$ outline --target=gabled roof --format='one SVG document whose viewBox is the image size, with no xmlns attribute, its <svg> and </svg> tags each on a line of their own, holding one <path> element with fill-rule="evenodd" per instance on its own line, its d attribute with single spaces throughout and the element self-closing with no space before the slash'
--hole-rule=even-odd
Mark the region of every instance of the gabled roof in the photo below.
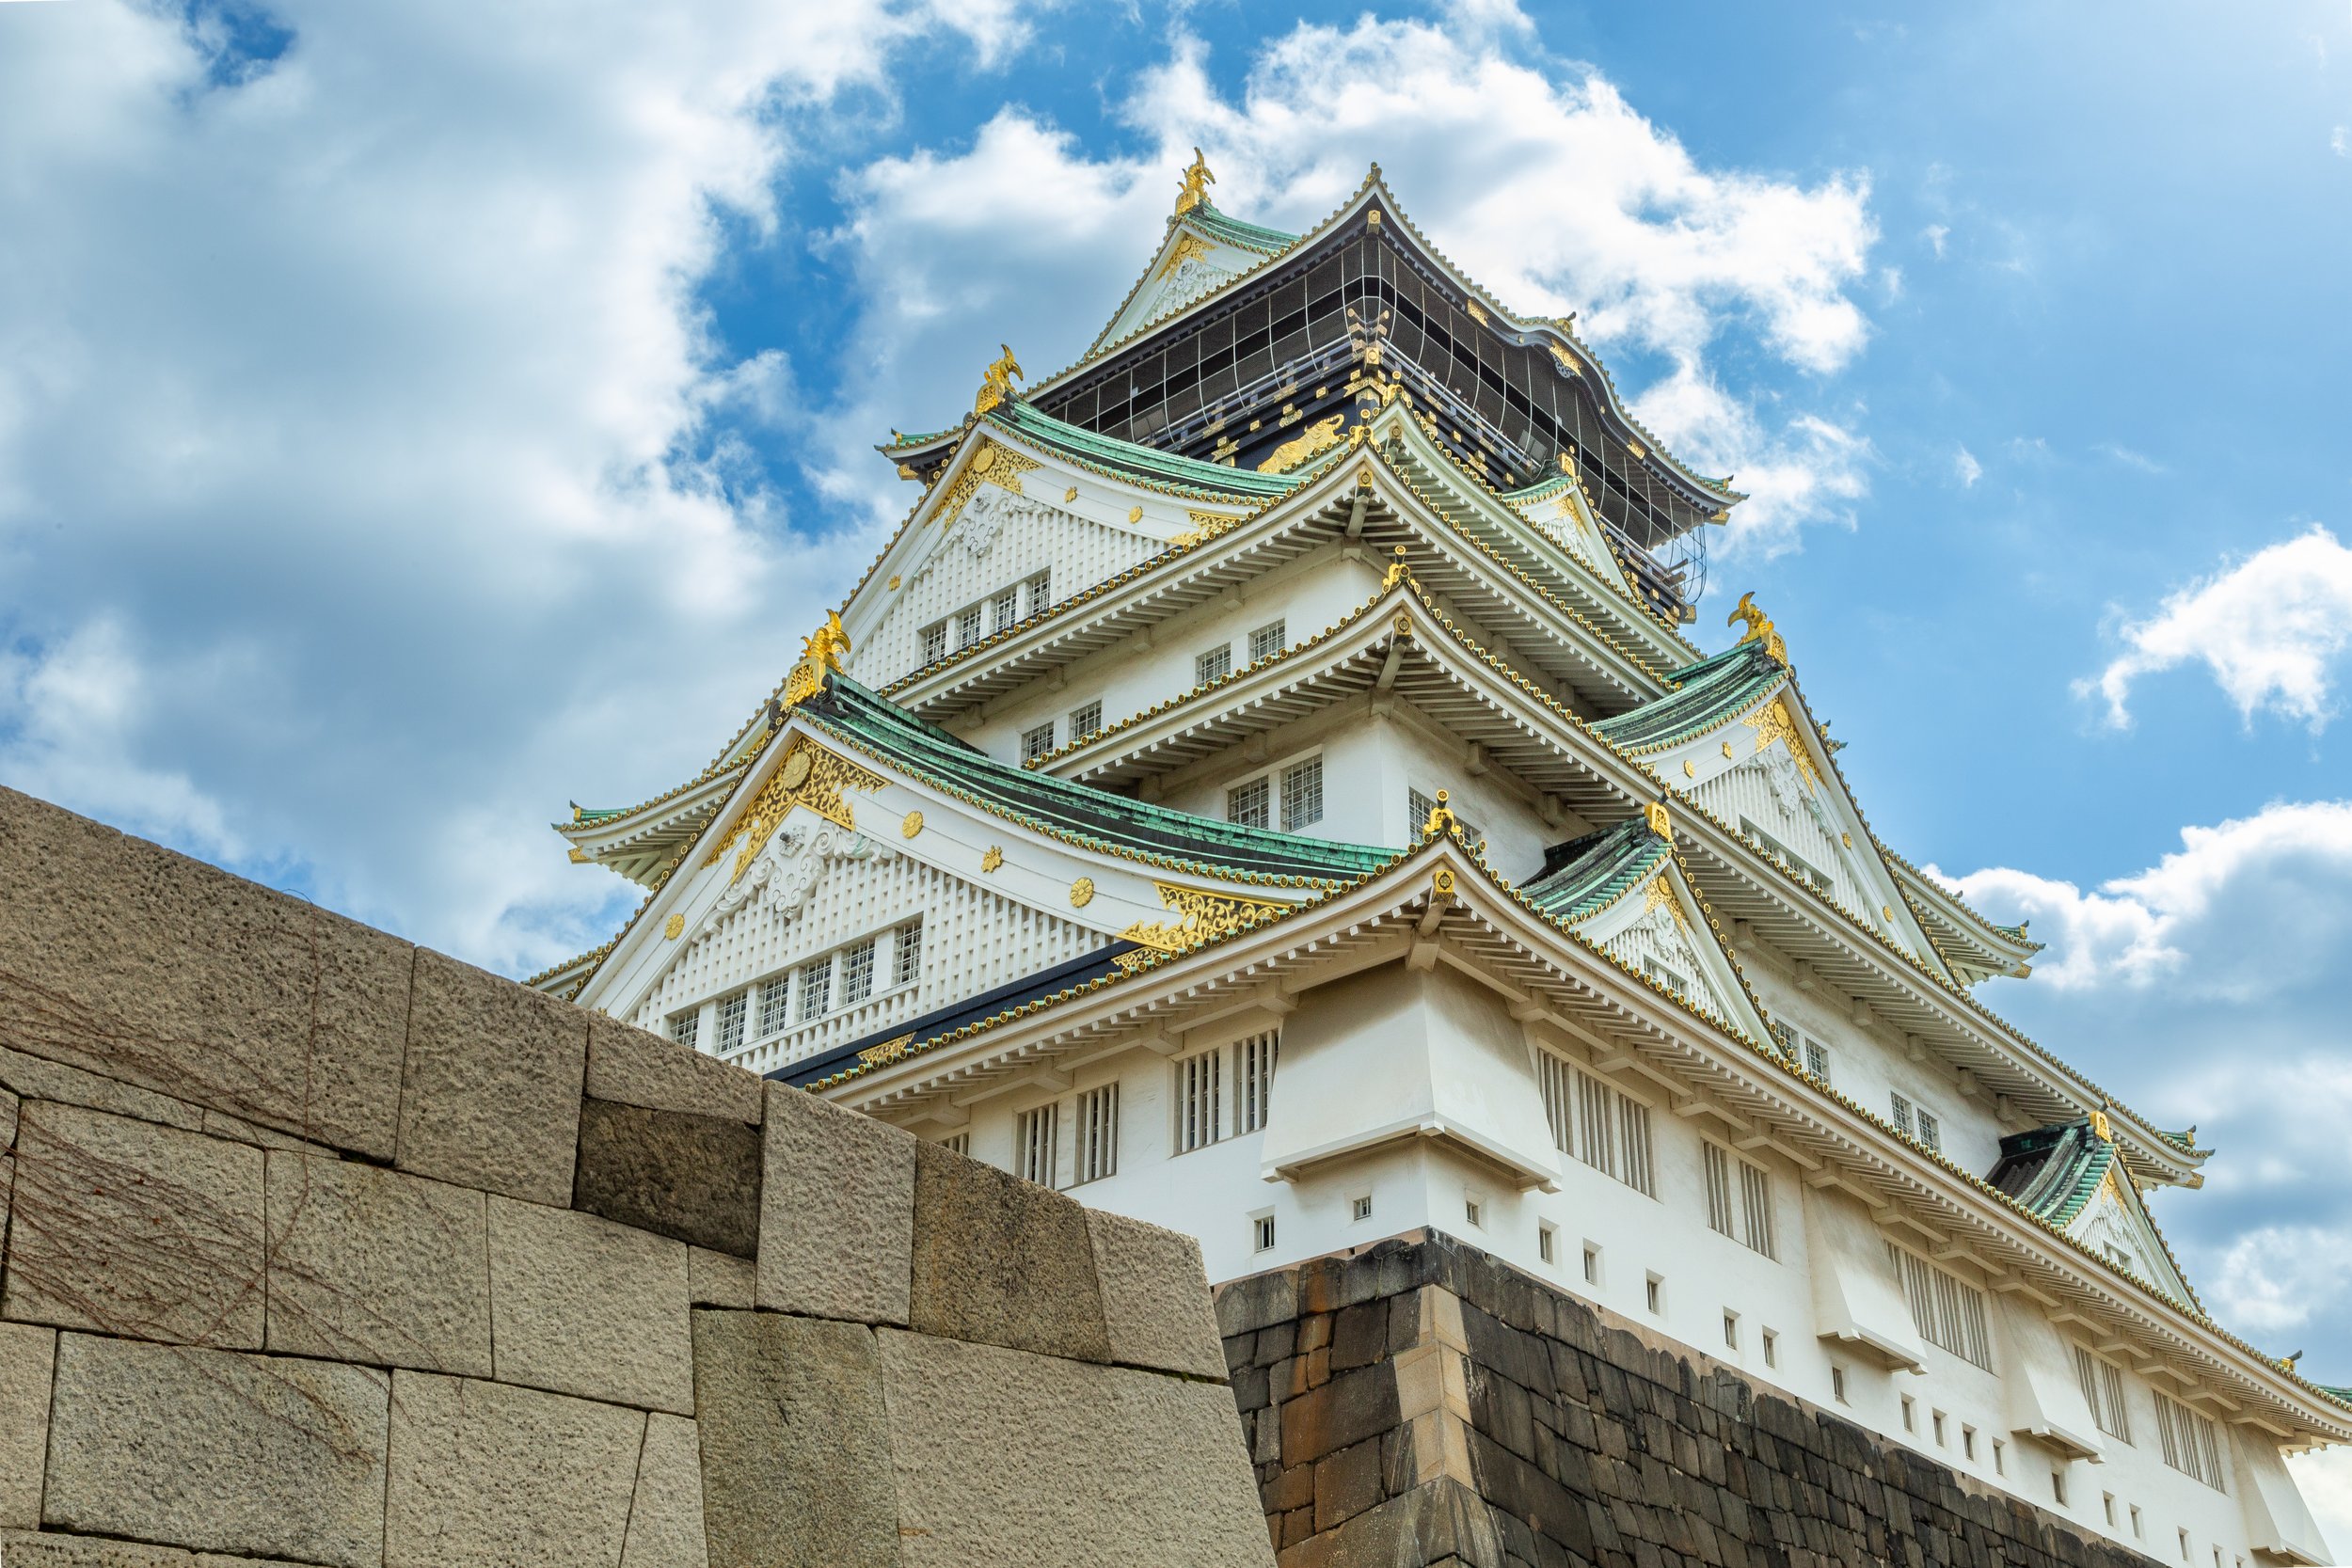
<svg viewBox="0 0 2352 1568">
<path fill-rule="evenodd" d="M 1255 259 L 1279 255 L 1299 241 L 1299 235 L 1242 221 L 1220 212 L 1203 196 L 1196 204 L 1170 216 L 1162 243 L 1089 346 L 1089 352 L 1099 348 L 1114 335 L 1140 296 L 1156 280 L 1167 277 L 1187 251 L 1199 253 L 1202 242 L 1248 253 Z M 1243 270 L 1255 262 L 1244 261 Z"/>
<path fill-rule="evenodd" d="M 1629 754 L 1638 755 L 1700 736 L 1736 719 L 1788 676 L 1787 669 L 1770 657 L 1761 641 L 1742 641 L 1724 651 L 1671 673 L 1677 689 L 1667 695 L 1592 725 L 1593 730 Z"/>
<path fill-rule="evenodd" d="M 1261 501 L 1286 494 L 1304 482 L 1305 472 L 1270 473 L 1216 464 L 1091 432 L 1051 417 L 1016 397 L 977 417 L 989 423 L 1058 451 L 1085 465 L 1148 483 L 1165 485 L 1210 499 L 1245 499 Z"/>
<path fill-rule="evenodd" d="M 1672 846 L 1651 829 L 1645 817 L 1637 816 L 1612 827 L 1546 849 L 1544 870 L 1518 890 L 1534 907 L 1557 920 L 1573 923 L 1604 909 L 1631 889 L 1654 878 L 1663 863 L 1672 858 Z"/>
<path fill-rule="evenodd" d="M 2115 1161 L 2115 1145 L 2095 1135 L 2088 1117 L 2001 1138 L 1999 1160 L 1985 1179 L 2038 1217 L 2060 1227 L 2071 1224 L 2096 1193 Z"/>
</svg>

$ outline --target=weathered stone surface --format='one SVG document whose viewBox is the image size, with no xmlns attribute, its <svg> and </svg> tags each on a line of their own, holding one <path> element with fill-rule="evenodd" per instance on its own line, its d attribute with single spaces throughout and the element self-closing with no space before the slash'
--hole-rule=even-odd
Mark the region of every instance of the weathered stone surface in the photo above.
<svg viewBox="0 0 2352 1568">
<path fill-rule="evenodd" d="M 758 1074 L 601 1015 L 591 1015 L 585 1092 L 596 1099 L 644 1108 L 730 1118 L 756 1125 L 762 1120 L 766 1084 Z"/>
<path fill-rule="evenodd" d="M 59 1338 L 42 1523 L 50 1528 L 110 1534 L 189 1547 L 357 1568 L 379 1561 L 383 1543 L 389 1382 L 382 1372 L 328 1363 L 100 1338 L 70 1333 Z"/>
<path fill-rule="evenodd" d="M 418 950 L 409 1017 L 396 1164 L 417 1174 L 548 1205 L 566 1206 L 570 1202 L 589 1016 L 579 1008 L 428 950 Z"/>
<path fill-rule="evenodd" d="M 812 1316 L 880 1323 L 907 1323 L 917 1139 L 904 1131 L 824 1102 L 801 1090 L 771 1083 L 767 1087 L 757 1291 L 758 1307 Z"/>
<path fill-rule="evenodd" d="M 18 1125 L 20 1107 L 20 1097 L 14 1093 L 0 1088 L 0 1149 L 6 1149 L 13 1145 Z"/>
<path fill-rule="evenodd" d="M 300 1152 L 271 1150 L 264 1156 L 269 1260 L 266 1348 L 272 1351 L 486 1377 L 492 1371 L 485 1195 L 395 1171 Z"/>
<path fill-rule="evenodd" d="M 695 1422 L 656 1413 L 649 1416 L 640 1457 L 620 1568 L 707 1568 L 700 1457 Z"/>
<path fill-rule="evenodd" d="M 1112 1358 L 1085 1210 L 1069 1198 L 928 1142 L 916 1146 L 911 1324 L 920 1332 L 1096 1362 Z"/>
<path fill-rule="evenodd" d="M 873 1330 L 866 1325 L 760 1313 L 703 1310 L 694 1314 L 695 1373 L 704 1504 L 710 1568 L 898 1568 L 901 1540 L 880 1357 Z"/>
<path fill-rule="evenodd" d="M 590 1215 L 491 1196 L 487 1203 L 495 1374 L 498 1380 L 683 1415 L 694 1411 L 686 1245 Z"/>
<path fill-rule="evenodd" d="M 18 1100 L 51 1101 L 193 1131 L 203 1131 L 204 1107 L 71 1065 L 18 1051 L 0 1049 L 0 1080 Z"/>
<path fill-rule="evenodd" d="M 258 1149 L 143 1121 L 44 1101 L 24 1105 L 17 1143 L 8 1264 L 0 1314 L 9 1319 L 225 1348 L 260 1348 L 263 1330 L 262 1154 Z"/>
<path fill-rule="evenodd" d="M 0 1323 L 0 1527 L 33 1528 L 39 1527 L 55 1357 L 56 1332 L 48 1327 Z"/>
<path fill-rule="evenodd" d="M 697 1247 L 689 1249 L 689 1293 L 691 1306 L 750 1310 L 755 1307 L 756 1285 L 756 1266 L 752 1260 Z"/>
<path fill-rule="evenodd" d="M 8 790 L 0 790 L 0 1044 L 379 1158 L 391 1154 L 399 1098 L 406 990 L 413 949 L 396 939 Z"/>
<path fill-rule="evenodd" d="M 183 1550 L 100 1538 L 0 1529 L 0 1564 L 8 1568 L 199 1568 L 199 1560 Z"/>
<path fill-rule="evenodd" d="M 1081 1363 L 884 1328 L 879 1332 L 906 1568 L 1122 1564 L 1122 1568 L 1195 1568 L 1228 1564 L 1264 1568 L 1273 1560 L 1230 1395 L 1222 1387 L 1146 1371 Z M 1018 1444 L 1002 1441 L 1006 1431 L 1025 1434 Z"/>
<path fill-rule="evenodd" d="M 393 1416 L 383 1550 L 384 1568 L 564 1568 L 620 1561 L 646 1418 L 638 1412 L 540 1391 L 403 1370 L 393 1374 Z"/>
<path fill-rule="evenodd" d="M 755 1256 L 758 1239 L 762 1151 L 761 1130 L 739 1119 L 638 1107 L 590 1098 L 581 1103 L 573 1207 L 687 1243 L 748 1259 Z"/>
<path fill-rule="evenodd" d="M 1198 1242 L 1192 1237 L 1100 1210 L 1086 1211 L 1112 1359 L 1120 1363 L 1174 1370 L 1222 1381 L 1228 1371 Z"/>
</svg>

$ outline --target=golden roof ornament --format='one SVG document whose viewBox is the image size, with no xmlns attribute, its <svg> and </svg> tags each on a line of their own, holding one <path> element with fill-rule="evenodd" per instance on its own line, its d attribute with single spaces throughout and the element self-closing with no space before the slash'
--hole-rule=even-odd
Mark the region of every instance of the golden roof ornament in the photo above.
<svg viewBox="0 0 2352 1568">
<path fill-rule="evenodd" d="M 787 680 L 781 701 L 781 707 L 788 709 L 822 689 L 828 673 L 841 671 L 840 654 L 851 650 L 851 642 L 840 621 L 837 610 L 828 610 L 827 621 L 806 639 L 803 655 Z"/>
<path fill-rule="evenodd" d="M 2104 1108 L 2095 1108 L 2090 1112 L 2090 1122 L 2091 1131 L 2100 1140 L 2110 1144 L 2114 1142 L 2114 1135 L 2111 1125 Z"/>
<path fill-rule="evenodd" d="M 1752 592 L 1743 594 L 1724 624 L 1744 622 L 1746 626 L 1740 642 L 1760 641 L 1768 657 L 1787 669 L 1788 662 L 1785 643 L 1769 618 L 1755 605 Z"/>
<path fill-rule="evenodd" d="M 1670 815 L 1664 801 L 1647 802 L 1644 808 L 1645 820 L 1651 831 L 1661 838 L 1672 845 L 1674 834 Z"/>
<path fill-rule="evenodd" d="M 1193 163 L 1184 171 L 1180 191 L 1174 209 L 1174 216 L 1181 217 L 1207 202 L 1206 186 L 1216 182 L 1207 166 L 1200 149 L 1195 146 Z"/>
<path fill-rule="evenodd" d="M 1383 591 L 1395 587 L 1407 574 L 1407 555 L 1406 546 L 1401 544 L 1394 547 L 1394 558 L 1387 570 L 1383 584 Z"/>
<path fill-rule="evenodd" d="M 1435 838 L 1444 833 L 1459 837 L 1459 822 L 1448 804 L 1450 792 L 1441 788 L 1437 793 L 1436 800 L 1422 830 L 1423 838 Z"/>
<path fill-rule="evenodd" d="M 1025 375 L 1009 345 L 1000 343 L 1000 356 L 985 369 L 982 385 L 976 398 L 974 414 L 983 414 L 1011 400 L 1015 395 L 1012 382 Z"/>
</svg>

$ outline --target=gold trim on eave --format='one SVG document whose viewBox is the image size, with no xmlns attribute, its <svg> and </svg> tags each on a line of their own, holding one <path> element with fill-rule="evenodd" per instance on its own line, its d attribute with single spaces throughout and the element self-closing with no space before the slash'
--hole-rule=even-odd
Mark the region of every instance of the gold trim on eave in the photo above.
<svg viewBox="0 0 2352 1568">
<path fill-rule="evenodd" d="M 703 864 L 715 864 L 739 839 L 742 840 L 729 881 L 738 881 L 794 806 L 803 806 L 845 829 L 855 831 L 853 810 L 844 792 L 854 789 L 870 793 L 883 788 L 885 779 L 802 736 L 792 746 L 758 793 L 709 851 Z"/>
</svg>

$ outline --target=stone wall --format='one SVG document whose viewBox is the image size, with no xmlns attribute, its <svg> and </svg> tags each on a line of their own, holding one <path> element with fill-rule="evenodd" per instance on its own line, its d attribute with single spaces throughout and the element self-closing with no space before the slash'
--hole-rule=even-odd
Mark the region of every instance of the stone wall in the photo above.
<svg viewBox="0 0 2352 1568">
<path fill-rule="evenodd" d="M 1450 1238 L 1427 1232 L 1220 1287 L 1217 1317 L 1280 1568 L 1550 1568 L 1556 1564 L 1802 1568 L 1868 1563 L 2019 1568 L 2147 1568 L 2150 1560 L 1814 1407 L 1609 1321 L 1603 1313 Z"/>
<path fill-rule="evenodd" d="M 865 1118 L 2 789 L 0 794 L 0 1563 L 8 1568 L 192 1568 L 250 1559 L 354 1568 L 539 1564 L 671 1567 L 1269 1562 L 1197 1247 L 1188 1238 L 1098 1212 Z"/>
</svg>

